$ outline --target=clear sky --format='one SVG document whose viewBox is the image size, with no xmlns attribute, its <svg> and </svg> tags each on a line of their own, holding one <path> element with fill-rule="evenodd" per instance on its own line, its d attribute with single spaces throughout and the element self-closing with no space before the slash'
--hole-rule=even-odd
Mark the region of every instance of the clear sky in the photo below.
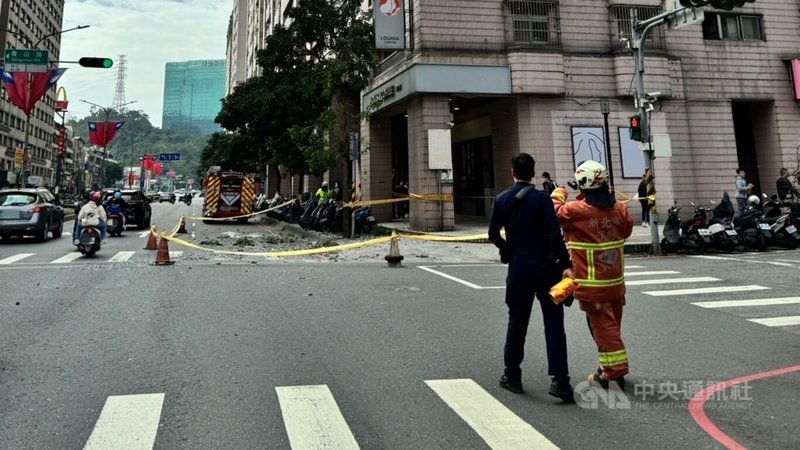
<svg viewBox="0 0 800 450">
<path fill-rule="evenodd" d="M 68 32 L 62 35 L 60 61 L 76 61 L 82 56 L 110 57 L 116 61 L 119 54 L 126 55 L 127 63 L 126 84 L 126 101 L 138 101 L 127 108 L 145 111 L 155 126 L 161 127 L 165 62 L 225 58 L 227 24 L 233 6 L 230 0 L 65 0 L 63 28 L 68 29 L 80 25 L 90 25 L 90 28 Z M 114 99 L 116 78 L 116 65 L 110 69 L 85 68 L 75 64 L 62 64 L 68 68 L 58 84 L 66 89 L 69 102 L 69 114 L 78 118 L 88 115 L 91 106 L 79 101 L 83 99 L 105 106 L 111 106 Z"/>
</svg>

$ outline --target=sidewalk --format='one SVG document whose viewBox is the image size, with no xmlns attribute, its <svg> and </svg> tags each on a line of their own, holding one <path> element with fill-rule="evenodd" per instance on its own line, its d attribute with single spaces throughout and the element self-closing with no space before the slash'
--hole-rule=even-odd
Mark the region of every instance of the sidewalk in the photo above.
<svg viewBox="0 0 800 450">
<path fill-rule="evenodd" d="M 455 221 L 456 223 L 454 230 L 450 231 L 435 232 L 425 233 L 411 228 L 407 219 L 396 219 L 390 222 L 385 222 L 379 223 L 379 225 L 396 231 L 400 233 L 415 234 L 429 234 L 443 236 L 465 236 L 486 233 L 488 229 L 488 218 L 465 216 L 457 216 Z M 652 242 L 651 229 L 643 227 L 639 223 L 634 225 L 632 235 L 626 240 L 625 249 L 625 253 L 648 253 Z M 659 239 L 663 238 L 663 225 L 659 225 Z"/>
</svg>

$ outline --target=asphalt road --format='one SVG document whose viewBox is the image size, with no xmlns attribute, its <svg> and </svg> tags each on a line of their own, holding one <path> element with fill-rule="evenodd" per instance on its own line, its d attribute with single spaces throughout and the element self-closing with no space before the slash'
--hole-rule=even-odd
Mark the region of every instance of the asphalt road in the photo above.
<svg viewBox="0 0 800 450">
<path fill-rule="evenodd" d="M 535 307 L 523 368 L 524 396 L 499 389 L 506 310 L 503 303 L 505 267 L 488 259 L 481 264 L 440 263 L 434 254 L 400 268 L 387 268 L 384 261 L 333 263 L 319 257 L 282 260 L 207 254 L 183 248 L 172 266 L 152 266 L 153 252 L 141 250 L 146 240 L 132 230 L 114 239 L 93 259 L 62 260 L 73 249 L 68 238 L 41 243 L 12 241 L 0 244 L 0 439 L 3 448 L 113 448 L 114 439 L 123 439 L 120 448 L 303 448 L 309 446 L 380 449 L 544 447 L 547 443 L 563 448 L 724 448 L 697 424 L 686 406 L 697 390 L 734 378 L 800 365 L 800 326 L 791 324 L 800 313 L 797 292 L 800 252 L 627 259 L 629 290 L 623 332 L 633 362 L 627 390 L 607 397 L 580 384 L 595 365 L 596 352 L 578 307 L 566 311 L 573 383 L 584 395 L 580 405 L 563 405 L 548 395 L 541 317 Z M 707 416 L 724 433 L 748 448 L 797 448 L 798 370 L 751 381 L 710 400 L 705 409 Z M 155 203 L 152 216 L 161 229 L 169 229 L 193 207 Z M 738 289 L 726 292 L 689 292 L 695 288 Z M 199 224 L 189 229 L 201 235 L 206 226 Z"/>
</svg>

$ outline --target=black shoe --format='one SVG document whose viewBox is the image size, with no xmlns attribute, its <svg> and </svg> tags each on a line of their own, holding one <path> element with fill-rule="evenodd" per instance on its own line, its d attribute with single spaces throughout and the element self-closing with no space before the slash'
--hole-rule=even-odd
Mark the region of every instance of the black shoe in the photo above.
<svg viewBox="0 0 800 450">
<path fill-rule="evenodd" d="M 500 387 L 501 387 L 513 393 L 520 394 L 524 393 L 521 382 L 512 383 L 505 374 L 500 377 L 499 383 Z"/>
<path fill-rule="evenodd" d="M 553 377 L 549 390 L 549 395 L 559 398 L 565 402 L 563 403 L 574 403 L 574 390 L 570 383 L 570 377 Z"/>
<path fill-rule="evenodd" d="M 589 378 L 590 383 L 597 383 L 604 389 L 608 389 L 610 380 L 605 379 L 602 372 L 602 368 L 598 366 L 595 373 L 589 375 L 588 380 Z M 621 390 L 624 390 L 626 384 L 624 376 L 621 376 L 613 380 L 618 385 Z"/>
</svg>

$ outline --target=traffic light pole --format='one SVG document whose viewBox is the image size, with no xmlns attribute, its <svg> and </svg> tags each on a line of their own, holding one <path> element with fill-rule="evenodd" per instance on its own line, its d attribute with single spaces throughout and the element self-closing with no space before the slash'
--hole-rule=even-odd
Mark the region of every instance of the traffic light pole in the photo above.
<svg viewBox="0 0 800 450">
<path fill-rule="evenodd" d="M 650 208 L 649 221 L 651 232 L 651 254 L 656 255 L 661 255 L 658 224 L 658 217 L 655 198 L 654 151 L 650 129 L 650 122 L 648 114 L 648 108 L 652 103 L 645 91 L 644 76 L 644 44 L 647 33 L 650 29 L 665 22 L 670 17 L 683 9 L 667 12 L 641 22 L 638 19 L 638 11 L 632 7 L 630 11 L 632 35 L 631 44 L 634 53 L 636 94 L 635 105 L 639 112 L 641 132 L 641 142 L 646 170 L 647 192 Z"/>
</svg>

